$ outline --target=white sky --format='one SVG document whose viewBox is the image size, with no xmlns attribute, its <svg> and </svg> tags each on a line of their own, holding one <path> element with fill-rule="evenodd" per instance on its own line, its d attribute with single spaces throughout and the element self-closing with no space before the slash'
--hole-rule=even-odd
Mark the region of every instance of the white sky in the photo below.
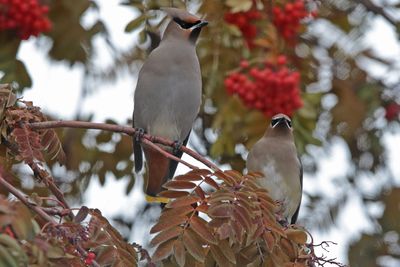
<svg viewBox="0 0 400 267">
<path fill-rule="evenodd" d="M 50 63 L 33 38 L 28 41 L 24 42 L 18 55 L 25 63 L 34 82 L 32 89 L 24 92 L 24 99 L 33 101 L 35 105 L 42 107 L 46 111 L 61 119 L 69 119 L 75 114 L 82 83 L 82 68 L 76 68 L 71 69 L 64 63 Z M 124 75 L 117 83 L 104 85 L 85 101 L 83 108 L 84 113 L 94 113 L 96 121 L 102 121 L 107 118 L 111 118 L 121 123 L 125 123 L 127 118 L 131 117 L 133 106 L 133 90 L 136 82 L 134 77 L 128 77 Z M 136 203 L 143 203 L 143 196 L 140 191 L 141 186 L 139 181 L 137 187 L 126 197 L 124 193 L 127 180 L 116 181 L 112 179 L 107 179 L 106 186 L 101 187 L 96 179 L 92 181 L 85 197 L 85 205 L 94 208 L 99 208 L 107 218 L 127 210 L 132 214 Z M 329 258 L 337 258 L 342 262 L 346 262 L 346 247 L 349 239 L 356 238 L 361 230 L 371 231 L 372 227 L 365 222 L 359 199 L 353 198 L 342 210 L 338 225 L 326 233 L 313 233 L 317 243 L 327 239 L 340 244 L 331 248 Z M 349 155 L 339 140 L 327 153 L 320 150 L 316 152 L 322 155 L 318 166 L 322 173 L 317 173 L 318 179 L 314 179 L 305 175 L 304 187 L 306 191 L 311 192 L 322 189 L 327 195 L 334 194 L 337 186 L 332 180 L 342 175 L 349 161 Z M 134 16 L 132 9 L 117 5 L 117 1 L 100 0 L 101 16 L 105 21 L 114 41 L 122 48 L 127 49 L 132 42 L 134 36 L 123 32 L 125 26 Z M 374 22 L 366 39 L 379 54 L 392 58 L 400 58 L 400 50 L 392 28 L 379 18 Z M 400 177 L 400 151 L 396 149 L 390 149 L 389 156 L 389 163 L 395 177 Z M 384 139 L 389 148 L 399 147 L 400 141 L 400 134 L 387 134 Z M 106 65 L 110 62 L 108 54 L 101 54 L 99 63 Z M 139 243 L 144 232 L 134 234 L 133 239 Z M 375 68 L 378 75 L 387 73 L 376 66 L 370 66 Z M 186 172 L 185 168 L 179 168 L 178 173 Z M 300 216 L 313 216 L 310 214 L 303 214 L 300 210 Z M 100 47 L 105 45 L 97 42 Z M 111 198 L 114 202 L 110 203 Z"/>
</svg>

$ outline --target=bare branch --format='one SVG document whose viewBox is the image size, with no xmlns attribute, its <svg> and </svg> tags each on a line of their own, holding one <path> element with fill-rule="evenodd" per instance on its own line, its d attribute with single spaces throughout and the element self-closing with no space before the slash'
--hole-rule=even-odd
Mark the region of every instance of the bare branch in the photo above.
<svg viewBox="0 0 400 267">
<path fill-rule="evenodd" d="M 33 129 L 65 128 L 95 129 L 123 133 L 132 136 L 136 133 L 135 129 L 131 127 L 111 124 L 77 121 L 48 121 L 44 122 L 40 122 L 32 123 L 27 124 Z M 216 165 L 205 158 L 196 152 L 184 146 L 181 146 L 180 150 L 185 153 L 197 160 L 201 162 L 214 171 L 221 171 Z M 175 146 L 175 142 L 161 137 L 154 136 L 147 134 L 142 135 L 142 140 L 145 139 L 153 143 L 161 144 L 166 146 L 173 147 Z M 180 162 L 193 169 L 194 166 L 184 162 L 183 160 L 178 160 Z M 178 159 L 173 155 L 167 151 L 164 151 L 170 155 L 169 158 L 176 160 Z M 160 152 L 161 154 L 160 150 L 156 149 Z"/>
<path fill-rule="evenodd" d="M 39 207 L 28 201 L 28 197 L 21 192 L 17 190 L 14 186 L 9 183 L 3 178 L 2 173 L 0 173 L 0 183 L 3 187 L 7 189 L 7 191 L 11 193 L 28 207 L 34 211 L 45 221 L 49 222 L 53 224 L 57 224 L 57 222 Z"/>
</svg>

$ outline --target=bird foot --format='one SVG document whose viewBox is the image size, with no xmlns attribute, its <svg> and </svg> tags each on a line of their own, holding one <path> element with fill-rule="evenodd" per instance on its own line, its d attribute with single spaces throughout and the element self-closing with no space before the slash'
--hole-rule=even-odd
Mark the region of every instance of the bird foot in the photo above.
<svg viewBox="0 0 400 267">
<path fill-rule="evenodd" d="M 183 144 L 183 142 L 176 140 L 175 142 L 174 140 L 173 149 L 173 154 L 176 154 L 180 151 Z"/>
<path fill-rule="evenodd" d="M 145 133 L 144 129 L 142 128 L 135 128 L 135 134 L 134 134 L 136 142 L 140 142 L 142 138 Z"/>
</svg>

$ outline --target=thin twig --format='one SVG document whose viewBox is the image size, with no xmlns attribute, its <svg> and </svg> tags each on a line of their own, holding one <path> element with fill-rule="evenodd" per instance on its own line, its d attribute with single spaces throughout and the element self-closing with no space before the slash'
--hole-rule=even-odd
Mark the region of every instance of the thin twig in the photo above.
<svg viewBox="0 0 400 267">
<path fill-rule="evenodd" d="M 57 199 L 63 204 L 63 208 L 69 210 L 69 214 L 68 215 L 71 220 L 73 220 L 74 216 L 67 202 L 64 197 L 64 195 L 59 188 L 55 185 L 53 177 L 44 169 L 40 167 L 37 163 L 33 162 L 27 163 L 34 173 L 35 178 L 36 177 L 46 185 Z"/>
<path fill-rule="evenodd" d="M 7 189 L 7 191 L 11 193 L 28 207 L 34 211 L 44 220 L 51 223 L 56 224 L 57 224 L 57 222 L 39 207 L 33 204 L 28 201 L 28 197 L 19 191 L 12 185 L 5 180 L 0 173 L 0 183 L 3 187 Z"/>
</svg>

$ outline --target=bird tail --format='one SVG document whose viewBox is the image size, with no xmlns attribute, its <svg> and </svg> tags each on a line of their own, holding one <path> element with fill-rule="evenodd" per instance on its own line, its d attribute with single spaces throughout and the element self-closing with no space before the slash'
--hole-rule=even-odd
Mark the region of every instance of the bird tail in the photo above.
<svg viewBox="0 0 400 267">
<path fill-rule="evenodd" d="M 162 185 L 167 181 L 168 177 L 169 170 L 170 164 L 170 160 L 163 155 L 157 151 L 149 147 L 143 147 L 146 158 L 147 166 L 148 167 L 147 174 L 147 183 L 145 186 L 146 190 L 146 194 L 153 197 L 157 197 L 157 194 L 162 191 Z"/>
<path fill-rule="evenodd" d="M 141 171 L 143 164 L 143 160 L 142 149 L 140 143 L 135 139 L 137 138 L 133 137 L 133 142 L 134 158 L 135 172 L 137 173 Z"/>
</svg>

